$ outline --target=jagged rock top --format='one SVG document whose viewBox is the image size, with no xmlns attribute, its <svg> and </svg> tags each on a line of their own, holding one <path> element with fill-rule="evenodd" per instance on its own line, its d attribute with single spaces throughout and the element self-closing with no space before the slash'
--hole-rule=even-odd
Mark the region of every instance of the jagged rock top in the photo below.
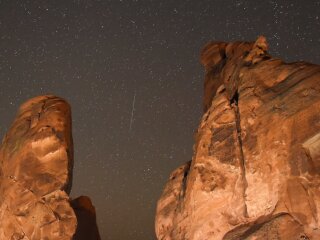
<svg viewBox="0 0 320 240">
<path fill-rule="evenodd" d="M 238 88 L 240 78 L 239 77 L 239 71 L 244 66 L 254 65 L 263 60 L 267 60 L 272 57 L 267 53 L 268 45 L 265 37 L 261 36 L 255 42 L 234 42 L 230 43 L 218 42 L 210 42 L 204 47 L 201 53 L 201 62 L 210 78 L 206 77 L 204 85 L 205 92 L 204 97 L 204 113 L 208 109 L 215 94 L 219 86 L 224 85 L 227 91 L 228 98 L 232 100 Z"/>
</svg>

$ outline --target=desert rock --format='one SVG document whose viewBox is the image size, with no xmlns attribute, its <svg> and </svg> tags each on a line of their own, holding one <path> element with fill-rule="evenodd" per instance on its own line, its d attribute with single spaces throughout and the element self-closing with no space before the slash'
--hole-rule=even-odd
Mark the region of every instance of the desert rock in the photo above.
<svg viewBox="0 0 320 240">
<path fill-rule="evenodd" d="M 192 162 L 181 167 L 172 173 L 158 202 L 155 227 L 158 240 L 203 240 L 218 239 L 231 240 L 246 239 L 250 240 L 261 239 L 283 240 L 288 239 L 320 239 L 320 83 L 320 66 L 304 62 L 286 63 L 279 59 L 273 58 L 267 52 L 268 45 L 264 37 L 259 37 L 256 42 L 235 42 L 231 43 L 215 42 L 209 43 L 204 49 L 201 55 L 201 61 L 206 70 L 204 94 L 204 114 L 197 132 Z"/>
<path fill-rule="evenodd" d="M 96 221 L 96 213 L 95 208 L 92 203 L 89 197 L 85 196 L 81 196 L 71 201 L 72 208 L 73 208 L 77 217 L 78 224 L 77 226 L 77 230 L 75 236 L 74 235 L 75 240 L 101 240 Z"/>
<path fill-rule="evenodd" d="M 71 128 L 71 110 L 69 104 L 63 99 L 50 95 L 33 98 L 21 106 L 13 123 L 3 140 L 0 152 L 0 240 L 71 240 L 75 236 L 78 221 L 75 213 L 70 203 L 69 195 L 72 183 L 73 151 Z M 96 240 L 92 238 L 87 240 Z"/>
</svg>

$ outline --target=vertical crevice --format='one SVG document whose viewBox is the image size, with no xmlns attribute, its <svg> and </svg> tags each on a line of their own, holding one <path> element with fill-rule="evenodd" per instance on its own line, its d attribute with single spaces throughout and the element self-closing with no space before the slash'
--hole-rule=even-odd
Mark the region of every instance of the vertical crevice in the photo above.
<svg viewBox="0 0 320 240">
<path fill-rule="evenodd" d="M 191 165 L 191 161 L 188 161 L 186 165 L 183 172 L 183 177 L 181 187 L 182 185 L 181 189 L 180 196 L 182 199 L 186 196 L 185 195 L 187 187 L 187 182 L 188 176 L 190 169 Z"/>
<path fill-rule="evenodd" d="M 245 199 L 246 199 L 246 191 L 248 184 L 247 185 L 246 174 L 245 159 L 243 151 L 242 133 L 241 126 L 241 120 L 239 108 L 238 104 L 239 100 L 239 95 L 238 91 L 236 91 L 233 97 L 230 101 L 230 106 L 234 109 L 236 121 L 237 141 L 238 139 L 239 149 L 240 167 L 242 180 L 243 184 L 243 194 L 242 192 L 244 203 L 244 217 L 248 217 L 247 207 Z"/>
</svg>

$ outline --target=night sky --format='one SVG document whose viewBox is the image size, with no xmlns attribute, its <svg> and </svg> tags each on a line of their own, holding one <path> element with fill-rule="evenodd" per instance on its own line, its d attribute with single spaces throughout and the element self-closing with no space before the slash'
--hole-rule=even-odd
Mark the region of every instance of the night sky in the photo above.
<svg viewBox="0 0 320 240">
<path fill-rule="evenodd" d="M 266 36 L 270 46 L 270 53 L 287 61 L 305 61 L 320 64 L 320 1 L 241 1 L 219 0 L 195 1 L 167 0 L 115 1 L 81 0 L 29 0 L 0 0 L 0 135 L 4 135 L 13 120 L 19 105 L 29 98 L 48 93 L 63 97 L 71 104 L 73 113 L 73 133 L 75 153 L 74 180 L 71 196 L 87 195 L 91 197 L 97 211 L 99 228 L 103 240 L 154 240 L 154 219 L 156 202 L 171 171 L 191 158 L 195 132 L 202 114 L 202 94 L 204 71 L 199 62 L 200 49 L 209 41 L 255 40 L 261 34 Z"/>
</svg>

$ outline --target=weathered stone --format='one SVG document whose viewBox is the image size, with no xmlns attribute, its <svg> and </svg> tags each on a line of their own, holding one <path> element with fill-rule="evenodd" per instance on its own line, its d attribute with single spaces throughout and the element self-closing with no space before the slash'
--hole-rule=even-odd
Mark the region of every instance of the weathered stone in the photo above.
<svg viewBox="0 0 320 240">
<path fill-rule="evenodd" d="M 205 113 L 199 127 L 194 148 L 195 153 L 192 162 L 175 171 L 174 178 L 171 176 L 158 203 L 156 219 L 156 232 L 158 240 L 185 240 L 222 239 L 226 240 L 251 239 L 320 239 L 320 149 L 320 66 L 302 62 L 288 64 L 267 54 L 267 44 L 264 37 L 260 37 L 256 42 L 210 43 L 202 51 L 202 62 L 206 70 L 204 102 Z"/>
<path fill-rule="evenodd" d="M 0 152 L 0 240 L 68 240 L 73 239 L 77 226 L 77 219 L 74 211 L 70 204 L 69 195 L 71 188 L 73 161 L 73 148 L 71 130 L 71 112 L 69 104 L 63 99 L 53 96 L 42 96 L 31 99 L 22 105 L 13 124 L 3 140 Z M 97 238 L 88 238 L 88 240 L 96 240 Z"/>
<path fill-rule="evenodd" d="M 15 120 L 3 141 L 0 154 L 1 181 L 0 186 L 0 239 L 71 239 L 76 229 L 76 217 L 69 203 L 68 193 L 71 188 L 71 179 L 73 160 L 72 153 L 71 120 L 70 107 L 64 100 L 51 96 L 41 96 L 30 100 L 22 105 Z"/>
</svg>

